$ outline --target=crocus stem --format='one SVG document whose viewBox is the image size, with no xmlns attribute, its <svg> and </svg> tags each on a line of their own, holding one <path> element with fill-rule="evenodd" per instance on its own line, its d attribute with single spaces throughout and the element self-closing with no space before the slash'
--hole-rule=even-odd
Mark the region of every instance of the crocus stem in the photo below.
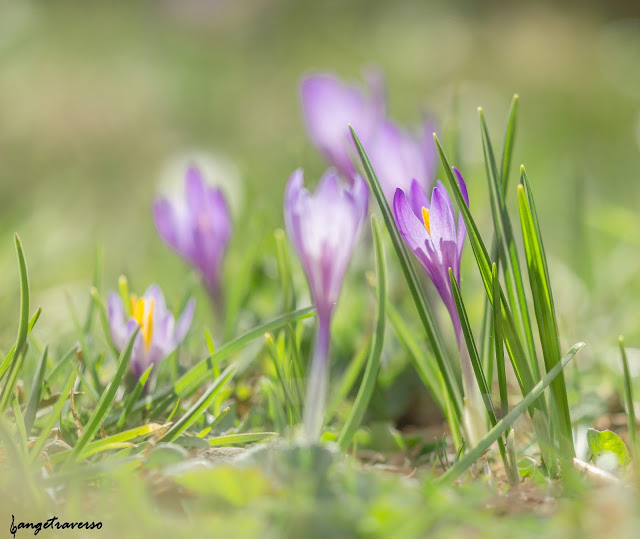
<svg viewBox="0 0 640 539">
<path fill-rule="evenodd" d="M 306 438 L 308 442 L 315 443 L 320 439 L 324 425 L 327 401 L 329 370 L 328 354 L 330 341 L 330 326 L 331 320 L 330 316 L 320 316 L 318 320 L 318 326 L 310 372 L 308 376 L 306 400 L 303 420 Z"/>
<path fill-rule="evenodd" d="M 458 338 L 458 344 L 461 364 L 464 398 L 464 409 L 463 413 L 464 425 L 466 431 L 469 444 L 472 447 L 476 445 L 487 432 L 486 417 L 484 411 L 485 409 L 481 393 L 475 375 L 465 340 L 462 338 Z"/>
</svg>

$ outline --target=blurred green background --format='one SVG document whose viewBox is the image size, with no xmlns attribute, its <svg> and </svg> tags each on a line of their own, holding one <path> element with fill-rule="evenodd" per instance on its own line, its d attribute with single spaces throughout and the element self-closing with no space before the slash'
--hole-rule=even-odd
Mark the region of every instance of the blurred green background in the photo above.
<svg viewBox="0 0 640 539">
<path fill-rule="evenodd" d="M 227 267 L 228 274 L 258 233 L 268 237 L 282 222 L 282 194 L 285 183 L 294 168 L 304 166 L 309 183 L 320 175 L 325 165 L 306 139 L 297 92 L 298 80 L 311 69 L 331 70 L 348 79 L 357 79 L 364 65 L 378 64 L 387 75 L 391 115 L 400 122 L 416 125 L 423 110 L 434 112 L 443 127 L 451 124 L 455 107 L 461 135 L 459 166 L 471 187 L 472 207 L 488 239 L 490 218 L 476 108 L 483 105 L 495 139 L 502 136 L 510 98 L 517 91 L 521 99 L 512 186 L 520 163 L 525 163 L 534 188 L 546 244 L 551 256 L 552 278 L 566 345 L 585 339 L 597 355 L 615 344 L 616 334 L 624 332 L 630 345 L 639 338 L 640 188 L 640 22 L 637 3 L 475 3 L 470 1 L 320 2 L 288 0 L 221 1 L 178 0 L 153 2 L 0 2 L 0 349 L 9 349 L 17 324 L 18 283 L 12 234 L 19 231 L 26 248 L 35 303 L 45 308 L 37 331 L 45 341 L 73 334 L 64 296 L 66 290 L 78 308 L 86 306 L 97 244 L 104 248 L 106 285 L 115 287 L 118 274 L 125 272 L 140 291 L 155 280 L 178 302 L 190 271 L 156 237 L 151 216 L 151 201 L 159 191 L 181 191 L 180 165 L 194 156 L 231 193 L 236 228 Z M 469 250 L 464 263 L 467 282 L 477 282 Z M 482 298 L 482 289 L 467 284 L 465 294 Z M 203 297 L 198 309 L 204 317 L 209 310 Z"/>
</svg>

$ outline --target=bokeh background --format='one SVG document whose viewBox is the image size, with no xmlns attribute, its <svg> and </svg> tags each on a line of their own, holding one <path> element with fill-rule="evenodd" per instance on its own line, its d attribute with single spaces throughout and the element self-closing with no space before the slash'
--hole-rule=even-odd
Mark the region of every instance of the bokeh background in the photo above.
<svg viewBox="0 0 640 539">
<path fill-rule="evenodd" d="M 25 244 L 35 302 L 45 309 L 37 331 L 43 340 L 74 338 L 66 296 L 80 309 L 86 307 L 97 245 L 104 255 L 104 285 L 115 287 L 118 274 L 126 273 L 140 291 L 155 280 L 177 302 L 192 274 L 155 236 L 150 203 L 159 192 L 180 193 L 184 162 L 194 159 L 230 193 L 236 227 L 226 269 L 228 275 L 256 238 L 271 241 L 273 229 L 282 225 L 282 192 L 291 171 L 302 165 L 311 183 L 326 166 L 306 138 L 298 96 L 298 80 L 309 70 L 330 70 L 349 80 L 359 79 L 363 66 L 378 64 L 387 75 L 391 116 L 403 123 L 416 125 L 423 110 L 436 115 L 442 130 L 456 121 L 461 135 L 458 165 L 470 185 L 473 211 L 490 238 L 490 216 L 476 108 L 482 105 L 497 143 L 502 135 L 511 96 L 517 92 L 521 99 L 512 186 L 520 163 L 525 163 L 532 182 L 547 248 L 565 344 L 587 340 L 593 357 L 605 356 L 621 332 L 632 346 L 640 337 L 640 8 L 636 2 L 572 2 L 373 1 L 228 0 L 169 0 L 150 2 L 0 2 L 0 350 L 9 349 L 17 326 L 18 283 L 12 235 L 17 231 Z M 263 258 L 260 278 L 276 280 L 274 261 Z M 468 283 L 477 280 L 469 250 L 463 271 Z M 464 291 L 480 305 L 482 289 L 468 285 Z M 206 300 L 201 296 L 199 315 L 209 317 Z M 264 305 L 264 311 L 277 312 L 277 305 Z M 508 201 L 515 207 L 515 188 Z"/>
</svg>

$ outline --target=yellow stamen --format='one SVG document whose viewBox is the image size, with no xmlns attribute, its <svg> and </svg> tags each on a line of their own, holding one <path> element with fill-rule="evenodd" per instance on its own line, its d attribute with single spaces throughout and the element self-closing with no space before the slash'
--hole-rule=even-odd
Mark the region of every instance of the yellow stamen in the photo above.
<svg viewBox="0 0 640 539">
<path fill-rule="evenodd" d="M 131 316 L 138 324 L 145 343 L 145 349 L 149 349 L 153 333 L 153 323 L 154 299 L 137 298 L 133 293 L 130 297 Z"/>
<path fill-rule="evenodd" d="M 426 229 L 429 234 L 430 234 L 430 219 L 429 210 L 423 207 L 422 210 L 423 221 Z"/>
</svg>

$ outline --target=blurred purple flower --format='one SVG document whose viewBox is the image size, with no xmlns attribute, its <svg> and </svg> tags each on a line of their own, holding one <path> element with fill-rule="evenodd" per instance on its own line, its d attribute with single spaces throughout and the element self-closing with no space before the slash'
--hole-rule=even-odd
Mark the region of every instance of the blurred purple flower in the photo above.
<svg viewBox="0 0 640 539">
<path fill-rule="evenodd" d="M 135 339 L 130 362 L 130 369 L 136 379 L 140 377 L 150 365 L 155 366 L 169 355 L 182 341 L 187 333 L 193 318 L 195 303 L 193 299 L 189 301 L 182 314 L 176 322 L 172 313 L 168 310 L 161 289 L 153 283 L 146 291 L 143 296 L 139 298 L 135 295 L 130 295 L 126 306 L 121 295 L 111 291 L 108 298 L 108 314 L 111 336 L 116 347 L 120 352 L 125 348 L 138 325 L 141 329 Z"/>
<path fill-rule="evenodd" d="M 433 122 L 423 121 L 422 132 L 419 137 L 397 126 L 388 119 L 379 124 L 368 144 L 363 145 L 388 201 L 392 206 L 396 189 L 399 188 L 408 193 L 412 182 L 415 179 L 425 192 L 430 188 L 433 182 L 437 155 L 432 136 L 434 129 Z"/>
<path fill-rule="evenodd" d="M 349 129 L 351 125 L 366 148 L 379 123 L 384 119 L 386 112 L 385 84 L 382 74 L 375 69 L 365 73 L 368 84 L 368 92 L 358 86 L 347 84 L 331 74 L 320 74 L 308 76 L 302 80 L 300 89 L 303 112 L 308 132 L 313 143 L 338 170 L 341 174 L 351 182 L 355 181 L 356 171 L 352 159 L 355 149 Z"/>
<path fill-rule="evenodd" d="M 430 203 L 418 182 L 414 180 L 411 184 L 408 197 L 400 187 L 396 190 L 393 202 L 393 210 L 398 229 L 405 242 L 424 266 L 449 312 L 459 343 L 461 336 L 461 326 L 451 288 L 448 271 L 451 268 L 457 281 L 460 282 L 460 266 L 462 250 L 466 234 L 466 229 L 461 215 L 459 216 L 457 228 L 452 204 L 447 191 L 441 181 L 434 187 Z M 460 173 L 455 170 L 463 196 L 468 205 L 468 196 L 465 182 Z"/>
<path fill-rule="evenodd" d="M 185 174 L 185 192 L 186 204 L 178 204 L 162 198 L 155 201 L 153 207 L 154 220 L 158 233 L 164 241 L 190 263 L 197 268 L 201 275 L 205 286 L 215 303 L 220 303 L 220 277 L 222 261 L 230 238 L 232 226 L 229 210 L 222 191 L 207 185 L 200 170 L 195 167 L 190 167 Z"/>
<path fill-rule="evenodd" d="M 339 296 L 344 275 L 349 262 L 359 227 L 367 213 L 368 199 L 368 187 L 361 177 L 355 176 L 351 189 L 340 188 L 337 172 L 330 170 L 323 176 L 314 194 L 305 189 L 302 169 L 297 169 L 290 178 L 285 192 L 284 211 L 286 229 L 304 268 L 318 316 L 318 328 L 308 384 L 304 418 L 304 423 L 307 436 L 310 441 L 318 440 L 323 429 L 329 373 L 328 355 L 330 338 L 330 328 L 332 313 Z"/>
</svg>

